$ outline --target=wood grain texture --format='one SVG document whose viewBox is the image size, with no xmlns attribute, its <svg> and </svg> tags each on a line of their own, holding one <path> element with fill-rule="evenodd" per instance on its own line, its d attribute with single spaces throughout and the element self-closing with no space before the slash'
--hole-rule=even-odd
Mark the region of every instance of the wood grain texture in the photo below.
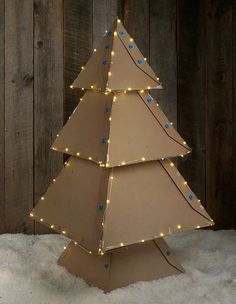
<svg viewBox="0 0 236 304">
<path fill-rule="evenodd" d="M 77 105 L 80 97 L 83 95 L 83 91 L 75 89 L 74 90 L 70 89 L 70 86 L 82 68 L 80 67 L 85 65 L 92 53 L 93 45 L 93 0 L 65 0 L 64 4 L 64 71 L 65 98 L 64 111 L 64 120 L 66 121 Z"/>
<path fill-rule="evenodd" d="M 0 95 L 0 169 L 0 208 L 0 233 L 4 233 L 6 230 L 5 206 L 6 203 L 5 198 L 5 46 L 4 42 L 5 38 L 5 0 L 0 0 L 0 88 L 1 86 Z"/>
<path fill-rule="evenodd" d="M 232 177 L 233 177 L 232 132 L 232 0 L 222 1 L 218 0 L 214 1 L 207 0 L 206 23 L 207 33 L 206 37 L 207 45 L 206 51 L 207 67 L 206 79 L 207 83 L 206 124 L 206 206 L 209 213 L 216 222 L 215 228 L 228 228 L 232 227 L 233 207 L 234 203 Z"/>
<path fill-rule="evenodd" d="M 5 207 L 6 227 L 7 232 L 20 232 L 33 233 L 33 222 L 27 217 L 33 205 L 33 2 L 30 0 L 17 1 L 11 0 L 5 2 L 5 127 L 6 131 L 5 138 L 5 179 L 6 203 Z"/>
<path fill-rule="evenodd" d="M 177 112 L 178 130 L 189 145 L 193 149 L 191 154 L 184 158 L 178 160 L 178 167 L 194 191 L 205 205 L 205 184 L 206 180 L 205 175 L 205 108 L 206 76 L 205 47 L 206 43 L 205 38 L 205 0 L 196 1 L 180 0 L 177 4 L 177 60 L 178 72 L 177 76 L 178 84 L 178 105 Z"/>
<path fill-rule="evenodd" d="M 100 0 L 99 2 L 95 0 L 93 0 L 93 48 L 96 48 L 104 35 L 106 29 L 107 31 L 111 25 L 114 21 L 117 16 L 120 15 L 121 8 L 120 1 L 116 0 Z"/>
<path fill-rule="evenodd" d="M 163 90 L 153 91 L 151 93 L 155 98 L 160 97 L 160 104 L 163 110 L 169 119 L 169 120 L 173 122 L 176 127 L 177 123 L 177 77 L 176 32 L 176 0 L 150 0 L 150 63 L 160 80 L 163 86 Z"/>
<path fill-rule="evenodd" d="M 63 76 L 63 0 L 34 0 L 34 199 L 35 205 L 46 191 L 53 178 L 55 178 L 63 166 L 63 157 L 62 153 L 51 151 L 50 147 L 55 139 L 57 134 L 61 129 L 63 125 L 63 93 L 64 89 Z M 35 233 L 47 233 L 50 231 L 42 225 L 36 223 L 35 228 Z"/>
</svg>

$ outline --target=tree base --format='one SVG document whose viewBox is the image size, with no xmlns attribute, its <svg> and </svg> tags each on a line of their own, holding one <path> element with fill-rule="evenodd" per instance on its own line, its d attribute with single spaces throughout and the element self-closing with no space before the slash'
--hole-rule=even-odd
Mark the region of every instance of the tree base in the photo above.
<svg viewBox="0 0 236 304">
<path fill-rule="evenodd" d="M 127 247 L 122 247 L 118 249 L 107 252 L 103 256 L 94 254 L 90 254 L 81 248 L 72 241 L 65 250 L 58 260 L 58 264 L 66 268 L 71 273 L 82 278 L 90 285 L 98 287 L 106 291 L 110 291 L 116 288 L 124 287 L 125 286 L 138 281 L 146 281 L 153 280 L 167 276 L 183 273 L 185 271 L 176 259 L 173 253 L 169 248 L 163 238 L 160 238 L 155 240 L 131 245 Z"/>
</svg>

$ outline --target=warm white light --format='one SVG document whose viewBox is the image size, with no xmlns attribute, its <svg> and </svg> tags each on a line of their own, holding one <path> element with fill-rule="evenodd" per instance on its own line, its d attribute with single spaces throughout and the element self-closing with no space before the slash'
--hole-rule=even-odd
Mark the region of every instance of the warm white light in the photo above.
<svg viewBox="0 0 236 304">
<path fill-rule="evenodd" d="M 161 158 L 161 160 L 164 160 L 164 158 Z"/>
<path fill-rule="evenodd" d="M 133 42 L 133 38 L 130 38 L 130 42 Z"/>
<path fill-rule="evenodd" d="M 51 228 L 53 229 L 54 227 L 53 223 L 50 227 Z"/>
<path fill-rule="evenodd" d="M 89 251 L 89 254 L 92 254 L 92 251 Z"/>
<path fill-rule="evenodd" d="M 95 47 L 94 52 L 96 52 L 97 51 Z"/>
<path fill-rule="evenodd" d="M 30 213 L 30 217 L 33 217 L 35 215 L 32 213 Z"/>
<path fill-rule="evenodd" d="M 141 241 L 142 243 L 146 241 L 144 240 L 143 238 Z"/>
<path fill-rule="evenodd" d="M 172 166 L 173 168 L 174 164 L 173 161 L 172 163 L 171 161 L 170 166 Z"/>
<path fill-rule="evenodd" d="M 164 233 L 160 233 L 160 236 L 163 237 L 164 235 Z"/>
<path fill-rule="evenodd" d="M 106 200 L 106 203 L 109 204 L 110 202 L 110 200 Z"/>
<path fill-rule="evenodd" d="M 141 160 L 144 161 L 146 160 L 145 157 L 142 157 Z"/>
<path fill-rule="evenodd" d="M 59 134 L 55 135 L 58 137 L 59 137 Z"/>
<path fill-rule="evenodd" d="M 199 204 L 201 201 L 199 198 L 198 200 Z"/>
<path fill-rule="evenodd" d="M 117 19 L 117 22 L 120 23 L 121 22 L 120 19 Z"/>
<path fill-rule="evenodd" d="M 121 165 L 125 165 L 127 163 L 123 161 L 121 164 Z"/>
<path fill-rule="evenodd" d="M 77 152 L 76 155 L 79 156 L 80 154 L 80 152 Z"/>
<path fill-rule="evenodd" d="M 68 152 L 70 150 L 67 148 L 65 148 L 65 151 Z"/>
<path fill-rule="evenodd" d="M 177 225 L 177 228 L 180 229 L 181 229 L 181 225 Z"/>
<path fill-rule="evenodd" d="M 74 88 L 73 85 L 70 85 L 70 88 L 73 89 Z"/>
<path fill-rule="evenodd" d="M 102 250 L 100 253 L 101 256 L 105 254 L 104 253 Z"/>
<path fill-rule="evenodd" d="M 108 72 L 108 75 L 111 76 L 111 72 Z"/>
<path fill-rule="evenodd" d="M 115 53 L 114 52 L 113 50 L 111 53 L 111 54 L 113 57 Z"/>
<path fill-rule="evenodd" d="M 183 184 L 186 185 L 187 185 L 187 181 L 184 181 Z"/>
<path fill-rule="evenodd" d="M 85 67 L 81 66 L 81 69 L 84 70 L 84 68 Z"/>
<path fill-rule="evenodd" d="M 109 121 L 113 120 L 111 119 L 113 118 L 109 117 Z"/>
<path fill-rule="evenodd" d="M 212 220 L 211 218 L 211 222 L 214 222 L 213 218 Z"/>
<path fill-rule="evenodd" d="M 127 93 L 125 89 L 124 92 L 125 95 Z"/>
<path fill-rule="evenodd" d="M 143 94 L 144 92 L 144 90 L 140 90 L 140 93 Z"/>
<path fill-rule="evenodd" d="M 82 88 L 80 89 L 84 91 L 84 88 Z"/>
<path fill-rule="evenodd" d="M 66 234 L 66 231 L 64 230 L 61 232 L 64 234 Z"/>
<path fill-rule="evenodd" d="M 170 122 L 170 125 L 173 125 L 173 122 Z"/>
<path fill-rule="evenodd" d="M 54 177 L 53 182 L 56 182 L 56 179 Z"/>
<path fill-rule="evenodd" d="M 117 97 L 115 95 L 113 98 L 114 103 L 116 101 Z"/>
<path fill-rule="evenodd" d="M 129 86 L 128 91 L 131 91 L 131 88 Z"/>
<path fill-rule="evenodd" d="M 114 35 L 115 36 L 117 36 L 117 32 L 115 30 Z"/>
<path fill-rule="evenodd" d="M 74 244 L 75 245 L 79 244 L 75 241 Z"/>
<path fill-rule="evenodd" d="M 183 144 L 186 145 L 186 143 L 187 142 L 183 141 Z"/>
<path fill-rule="evenodd" d="M 80 98 L 80 101 L 83 101 L 83 98 Z"/>
<path fill-rule="evenodd" d="M 105 30 L 105 33 L 109 32 L 107 31 L 109 30 Z"/>
<path fill-rule="evenodd" d="M 149 86 L 146 88 L 149 90 L 152 88 Z"/>
<path fill-rule="evenodd" d="M 42 197 L 41 196 L 41 200 L 44 200 L 46 198 Z"/>
<path fill-rule="evenodd" d="M 159 81 L 159 77 L 157 77 L 156 80 Z"/>
<path fill-rule="evenodd" d="M 148 58 L 144 58 L 145 62 L 147 59 Z"/>
<path fill-rule="evenodd" d="M 109 167 L 109 163 L 105 163 L 107 164 L 104 166 Z"/>
<path fill-rule="evenodd" d="M 90 156 L 87 158 L 90 160 L 92 160 L 92 157 Z"/>
<path fill-rule="evenodd" d="M 66 248 L 66 246 L 64 246 L 64 251 Z"/>
<path fill-rule="evenodd" d="M 179 156 L 184 157 L 183 153 L 182 155 Z"/>
<path fill-rule="evenodd" d="M 89 87 L 92 89 L 95 87 L 92 85 Z"/>
<path fill-rule="evenodd" d="M 40 221 L 43 222 L 43 218 L 41 218 Z"/>
<path fill-rule="evenodd" d="M 195 227 L 198 229 L 201 228 L 199 225 Z"/>
<path fill-rule="evenodd" d="M 112 176 L 109 178 L 112 180 L 115 178 Z"/>
</svg>

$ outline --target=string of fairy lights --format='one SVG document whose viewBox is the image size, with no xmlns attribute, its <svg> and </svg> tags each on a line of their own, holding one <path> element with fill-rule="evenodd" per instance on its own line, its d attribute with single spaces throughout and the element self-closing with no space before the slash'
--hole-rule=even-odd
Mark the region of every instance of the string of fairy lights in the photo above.
<svg viewBox="0 0 236 304">
<path fill-rule="evenodd" d="M 87 156 L 83 155 L 81 151 L 76 151 L 75 156 L 93 161 L 99 164 L 100 167 L 110 168 L 111 172 L 109 178 L 107 197 L 105 208 L 100 208 L 100 211 L 104 211 L 101 224 L 103 230 L 105 225 L 105 220 L 107 209 L 111 203 L 111 198 L 112 186 L 114 182 L 114 178 L 113 169 L 109 162 L 109 148 L 110 138 L 109 138 L 103 142 L 108 144 L 107 149 L 106 159 L 105 163 L 101 161 L 96 161 L 92 155 Z M 113 102 L 115 103 L 117 99 L 117 95 L 121 93 L 125 94 L 133 90 L 131 87 L 126 87 L 128 88 L 122 91 L 118 91 L 114 92 L 107 86 L 108 80 L 112 75 L 111 71 L 109 70 L 106 84 L 106 88 L 104 92 L 100 89 L 96 87 L 96 84 L 92 84 L 89 89 L 99 91 L 105 95 L 112 94 L 113 96 Z M 200 214 L 193 206 L 193 202 L 197 202 L 199 204 L 196 207 L 203 209 L 200 200 L 196 200 L 195 195 L 191 194 L 193 193 L 188 194 L 187 199 L 182 189 L 186 189 L 187 184 L 176 168 L 177 175 L 182 178 L 182 182 L 178 181 L 179 186 L 178 189 L 184 196 L 191 207 Z M 159 237 L 163 237 L 173 232 L 185 229 L 193 228 L 194 227 L 184 227 L 179 223 L 173 227 L 169 227 L 168 231 L 161 231 L 156 235 L 149 238 L 142 239 L 138 242 L 141 244 L 145 242 Z M 53 223 L 49 223 L 43 218 L 38 216 L 31 211 L 30 216 L 31 217 L 46 225 L 64 235 L 70 236 L 70 234 L 66 228 L 61 228 Z M 117 166 L 124 166 L 132 163 L 139 162 L 144 162 L 148 160 L 153 160 L 148 158 L 145 156 L 141 156 L 140 158 L 135 160 L 130 161 L 121 161 Z M 97 252 L 92 251 L 88 249 L 83 246 L 77 241 L 73 241 L 74 245 L 78 246 L 84 250 L 89 254 L 97 254 Z M 100 255 L 104 255 L 104 241 L 100 240 L 99 244 L 98 253 Z M 126 34 L 123 30 L 119 32 L 115 31 L 113 33 L 113 37 L 123 36 Z M 122 241 L 113 248 L 128 246 L 128 244 Z M 161 158 L 161 161 L 168 160 L 170 167 L 175 167 L 174 163 L 166 158 Z M 169 123 L 165 123 L 164 128 L 168 131 L 173 124 L 168 122 Z M 142 94 L 147 90 L 151 90 L 151 86 L 147 86 L 146 89 L 139 90 L 139 93 Z M 138 59 L 137 64 L 142 65 L 143 61 L 141 60 L 147 61 L 146 57 L 141 59 Z M 71 167 L 71 161 L 64 162 L 65 168 Z M 112 114 L 111 116 L 111 112 L 108 118 L 109 122 L 109 128 L 111 128 Z M 116 56 L 112 46 L 112 49 L 110 53 L 111 57 Z M 70 151 L 69 147 L 65 147 L 64 152 L 69 154 Z M 129 43 L 128 48 L 131 52 L 134 46 Z M 153 98 L 149 95 L 147 102 L 152 102 Z M 42 196 L 40 201 L 46 201 L 46 196 Z M 209 218 L 209 225 L 213 225 L 213 220 Z M 106 35 L 111 36 L 112 32 L 106 31 Z M 104 59 L 102 64 L 107 65 L 107 59 Z M 199 229 L 202 226 L 198 225 L 195 225 L 194 228 Z M 133 43 L 133 38 L 129 38 L 129 42 Z M 81 66 L 81 71 L 85 71 L 85 67 Z M 52 149 L 56 151 L 59 149 L 53 146 Z M 74 85 L 70 85 L 70 89 L 74 89 Z M 184 140 L 182 143 L 187 147 L 187 144 Z M 55 177 L 52 181 L 52 184 L 56 182 Z M 117 22 L 118 24 L 121 22 L 118 18 Z M 94 53 L 96 53 L 98 49 L 94 49 Z M 155 79 L 159 82 L 159 76 Z M 187 151 L 186 154 L 190 153 L 192 151 Z M 159 102 L 155 104 L 159 107 Z M 80 98 L 81 103 L 84 99 Z M 85 87 L 80 89 L 84 91 Z M 180 156 L 182 157 L 185 155 L 181 154 Z M 59 134 L 56 135 L 59 137 Z M 63 248 L 66 249 L 66 246 Z"/>
</svg>

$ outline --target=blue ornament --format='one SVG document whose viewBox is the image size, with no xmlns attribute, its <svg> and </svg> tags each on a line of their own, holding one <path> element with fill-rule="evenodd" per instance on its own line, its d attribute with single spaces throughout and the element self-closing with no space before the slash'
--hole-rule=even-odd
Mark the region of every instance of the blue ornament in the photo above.
<svg viewBox="0 0 236 304">
<path fill-rule="evenodd" d="M 104 205 L 103 204 L 99 204 L 98 207 L 98 209 L 102 211 L 104 207 Z"/>
<path fill-rule="evenodd" d="M 109 44 L 105 46 L 105 50 L 109 50 L 110 46 Z"/>
<path fill-rule="evenodd" d="M 106 106 L 104 108 L 104 112 L 106 113 L 110 112 L 110 107 Z"/>
<path fill-rule="evenodd" d="M 157 100 L 159 103 L 161 101 L 160 97 L 158 97 Z"/>
<path fill-rule="evenodd" d="M 148 97 L 147 100 L 148 103 L 150 103 L 154 100 L 153 99 L 152 97 Z"/>
<path fill-rule="evenodd" d="M 109 264 L 107 263 L 105 263 L 104 266 L 105 269 L 108 269 L 109 268 Z"/>
<path fill-rule="evenodd" d="M 101 143 L 103 143 L 103 144 L 107 142 L 107 139 L 104 137 L 101 138 Z"/>
<path fill-rule="evenodd" d="M 107 64 L 107 60 L 106 59 L 102 61 L 102 64 L 105 65 Z"/>
<path fill-rule="evenodd" d="M 191 200 L 193 199 L 193 195 L 191 194 L 187 197 Z"/>
<path fill-rule="evenodd" d="M 107 35 L 110 36 L 112 36 L 112 32 L 110 30 Z"/>
<path fill-rule="evenodd" d="M 138 65 L 139 63 L 140 65 L 144 62 L 140 59 L 138 59 L 137 63 L 138 61 Z"/>
<path fill-rule="evenodd" d="M 171 254 L 171 252 L 170 251 L 166 251 L 166 256 L 170 256 Z"/>
<path fill-rule="evenodd" d="M 170 124 L 168 122 L 166 125 L 165 123 L 165 128 L 169 129 L 170 128 Z"/>
<path fill-rule="evenodd" d="M 120 36 L 124 36 L 125 34 L 125 32 L 121 31 L 119 33 Z"/>
<path fill-rule="evenodd" d="M 134 48 L 134 45 L 131 45 L 131 44 L 127 47 L 131 50 L 135 49 Z"/>
</svg>

